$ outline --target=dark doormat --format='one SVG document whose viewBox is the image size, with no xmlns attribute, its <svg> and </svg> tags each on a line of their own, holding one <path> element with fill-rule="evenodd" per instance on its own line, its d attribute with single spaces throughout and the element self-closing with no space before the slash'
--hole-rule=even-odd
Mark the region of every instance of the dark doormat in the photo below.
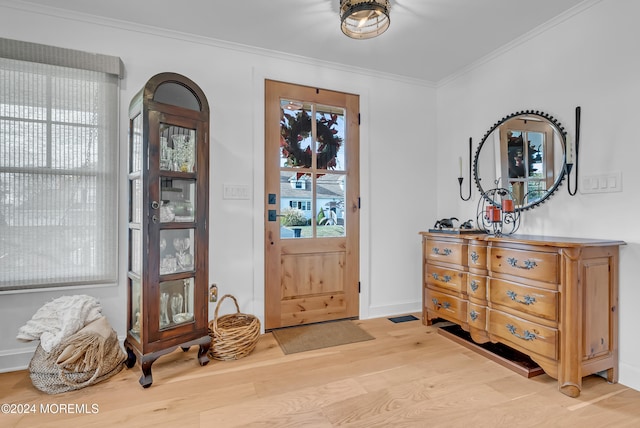
<svg viewBox="0 0 640 428">
<path fill-rule="evenodd" d="M 285 354 L 289 354 L 319 349 L 375 339 L 370 334 L 363 330 L 351 320 L 341 320 L 328 322 L 298 326 L 275 329 L 271 331 Z"/>
<path fill-rule="evenodd" d="M 417 320 L 420 319 L 412 315 L 404 315 L 406 316 L 402 316 L 387 318 L 391 321 L 395 323 L 399 323 Z"/>
<path fill-rule="evenodd" d="M 459 325 L 445 325 L 438 328 L 438 333 L 462 345 L 475 352 L 480 354 L 521 375 L 528 378 L 534 377 L 544 373 L 543 369 L 526 355 L 503 344 L 490 342 L 483 344 L 475 343 L 468 332 L 464 331 Z"/>
</svg>

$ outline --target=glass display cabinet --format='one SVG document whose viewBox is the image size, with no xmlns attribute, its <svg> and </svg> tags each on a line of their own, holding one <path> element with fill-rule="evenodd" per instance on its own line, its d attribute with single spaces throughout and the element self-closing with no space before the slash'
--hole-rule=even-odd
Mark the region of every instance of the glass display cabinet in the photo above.
<svg viewBox="0 0 640 428">
<path fill-rule="evenodd" d="M 137 360 L 143 372 L 139 383 L 146 388 L 152 384 L 151 366 L 157 358 L 180 347 L 187 352 L 191 346 L 198 346 L 198 360 L 201 366 L 209 362 L 207 354 L 211 341 L 208 331 L 208 232 L 207 228 L 208 204 L 209 150 L 209 108 L 206 98 L 200 88 L 186 77 L 172 73 L 161 73 L 151 78 L 130 103 L 129 116 L 129 197 L 128 306 L 127 337 L 124 344 L 128 355 L 126 365 L 131 369 Z"/>
</svg>

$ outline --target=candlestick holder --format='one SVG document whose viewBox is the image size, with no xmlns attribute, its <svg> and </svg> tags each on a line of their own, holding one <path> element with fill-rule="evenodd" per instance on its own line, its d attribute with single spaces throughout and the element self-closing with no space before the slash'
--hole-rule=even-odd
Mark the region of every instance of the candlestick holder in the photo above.
<svg viewBox="0 0 640 428">
<path fill-rule="evenodd" d="M 462 158 L 459 158 L 460 164 L 460 175 L 458 178 L 460 193 L 460 198 L 464 201 L 470 200 L 471 196 L 471 172 L 472 150 L 472 139 L 470 136 L 469 141 L 469 152 L 468 150 L 469 160 L 468 167 L 469 171 L 468 173 L 469 177 L 468 192 L 468 196 L 464 197 L 462 194 L 462 185 L 464 178 L 462 175 Z"/>
<path fill-rule="evenodd" d="M 479 230 L 494 236 L 500 236 L 513 234 L 518 230 L 520 223 L 521 212 L 515 209 L 514 194 L 505 188 L 495 188 L 484 192 L 478 203 L 477 215 L 477 219 L 476 223 Z"/>
<path fill-rule="evenodd" d="M 581 107 L 577 106 L 575 110 L 575 159 L 571 159 L 565 164 L 566 168 L 567 180 L 567 186 L 568 192 L 570 196 L 575 196 L 578 190 L 578 167 L 579 153 L 580 135 L 581 113 Z M 571 172 L 575 165 L 575 185 L 573 189 L 571 187 Z M 566 149 L 567 151 L 571 149 L 569 140 L 566 143 Z"/>
</svg>

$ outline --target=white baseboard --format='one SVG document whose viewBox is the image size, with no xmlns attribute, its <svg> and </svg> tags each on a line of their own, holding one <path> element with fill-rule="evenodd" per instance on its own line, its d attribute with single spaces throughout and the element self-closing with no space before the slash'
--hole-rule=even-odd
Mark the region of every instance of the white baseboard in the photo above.
<svg viewBox="0 0 640 428">
<path fill-rule="evenodd" d="M 619 382 L 626 386 L 636 390 L 640 391 L 640 370 L 638 370 L 637 366 L 633 366 L 620 362 L 619 365 Z"/>
<path fill-rule="evenodd" d="M 0 373 L 23 370 L 27 369 L 37 346 L 37 341 L 35 343 L 26 347 L 22 348 L 10 349 L 0 352 Z"/>
<path fill-rule="evenodd" d="M 30 344 L 22 348 L 8 349 L 9 350 L 0 351 L 0 373 L 11 372 L 13 371 L 26 370 L 35 352 L 37 346 L 39 342 L 35 341 Z M 125 338 L 124 336 L 118 337 L 121 347 Z"/>
<path fill-rule="evenodd" d="M 375 307 L 373 306 L 369 307 L 367 319 L 394 316 L 403 315 L 413 313 L 422 312 L 422 301 L 412 302 L 400 304 L 380 306 Z"/>
</svg>

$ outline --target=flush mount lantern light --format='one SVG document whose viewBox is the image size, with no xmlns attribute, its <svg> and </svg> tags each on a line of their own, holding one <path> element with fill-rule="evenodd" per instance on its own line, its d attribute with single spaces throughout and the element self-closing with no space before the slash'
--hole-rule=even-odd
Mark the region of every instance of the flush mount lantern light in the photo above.
<svg viewBox="0 0 640 428">
<path fill-rule="evenodd" d="M 340 4 L 341 28 L 344 34 L 355 39 L 366 39 L 375 37 L 385 32 L 388 28 L 390 24 L 389 11 L 389 0 L 341 0 Z"/>
</svg>

